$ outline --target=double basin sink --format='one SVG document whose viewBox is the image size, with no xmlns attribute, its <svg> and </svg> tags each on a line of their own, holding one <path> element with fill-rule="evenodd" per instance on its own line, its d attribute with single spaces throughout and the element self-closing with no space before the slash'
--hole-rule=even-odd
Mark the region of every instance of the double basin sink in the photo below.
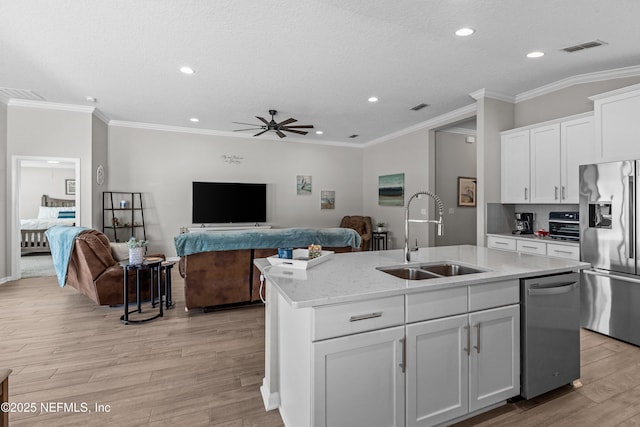
<svg viewBox="0 0 640 427">
<path fill-rule="evenodd" d="M 402 279 L 409 280 L 420 280 L 456 276 L 469 274 L 482 273 L 489 270 L 457 264 L 449 262 L 431 262 L 427 263 L 408 264 L 397 266 L 377 267 L 378 270 Z"/>
</svg>

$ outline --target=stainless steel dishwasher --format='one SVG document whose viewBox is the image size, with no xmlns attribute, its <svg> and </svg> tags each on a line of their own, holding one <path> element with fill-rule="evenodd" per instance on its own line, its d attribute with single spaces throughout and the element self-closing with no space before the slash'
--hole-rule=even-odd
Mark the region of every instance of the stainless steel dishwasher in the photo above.
<svg viewBox="0 0 640 427">
<path fill-rule="evenodd" d="M 521 394 L 526 400 L 570 383 L 580 377 L 580 277 L 577 272 L 563 274 L 525 279 L 521 279 L 521 301 L 522 383 Z"/>
</svg>

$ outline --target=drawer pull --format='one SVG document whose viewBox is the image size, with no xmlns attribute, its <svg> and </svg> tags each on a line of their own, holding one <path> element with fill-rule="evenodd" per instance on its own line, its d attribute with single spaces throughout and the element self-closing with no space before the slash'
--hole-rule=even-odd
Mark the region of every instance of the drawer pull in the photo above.
<svg viewBox="0 0 640 427">
<path fill-rule="evenodd" d="M 522 248 L 531 249 L 537 250 L 540 248 L 533 246 L 522 245 Z"/>
<path fill-rule="evenodd" d="M 349 322 L 354 322 L 364 320 L 381 317 L 383 313 L 380 311 L 381 312 L 376 312 L 360 315 L 351 316 Z"/>
<path fill-rule="evenodd" d="M 569 254 L 573 254 L 573 252 L 564 250 L 556 250 L 558 249 L 554 250 L 554 252 L 559 253 Z"/>
<path fill-rule="evenodd" d="M 495 244 L 502 245 L 508 245 L 508 243 L 504 242 L 502 242 L 496 241 Z"/>
</svg>

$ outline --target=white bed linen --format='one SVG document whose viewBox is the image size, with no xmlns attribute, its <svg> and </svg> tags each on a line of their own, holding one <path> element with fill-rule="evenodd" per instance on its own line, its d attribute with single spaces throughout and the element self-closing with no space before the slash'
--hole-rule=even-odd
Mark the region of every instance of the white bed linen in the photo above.
<svg viewBox="0 0 640 427">
<path fill-rule="evenodd" d="M 20 219 L 20 229 L 23 230 L 27 229 L 32 230 L 37 229 L 41 229 L 45 230 L 53 226 L 58 225 L 64 225 L 73 226 L 75 222 L 75 218 L 70 218 L 66 219 Z"/>
</svg>

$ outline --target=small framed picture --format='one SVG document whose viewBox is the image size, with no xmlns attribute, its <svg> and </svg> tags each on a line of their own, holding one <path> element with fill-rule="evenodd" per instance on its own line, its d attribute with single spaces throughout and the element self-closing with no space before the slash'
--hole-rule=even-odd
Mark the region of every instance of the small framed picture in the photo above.
<svg viewBox="0 0 640 427">
<path fill-rule="evenodd" d="M 458 206 L 463 207 L 476 207 L 476 185 L 477 179 L 469 177 L 458 177 Z"/>
<path fill-rule="evenodd" d="M 76 180 L 74 179 L 65 179 L 65 194 L 68 195 L 75 195 L 76 193 Z"/>
<path fill-rule="evenodd" d="M 321 193 L 321 210 L 335 209 L 335 191 L 333 190 L 322 190 Z"/>
</svg>

